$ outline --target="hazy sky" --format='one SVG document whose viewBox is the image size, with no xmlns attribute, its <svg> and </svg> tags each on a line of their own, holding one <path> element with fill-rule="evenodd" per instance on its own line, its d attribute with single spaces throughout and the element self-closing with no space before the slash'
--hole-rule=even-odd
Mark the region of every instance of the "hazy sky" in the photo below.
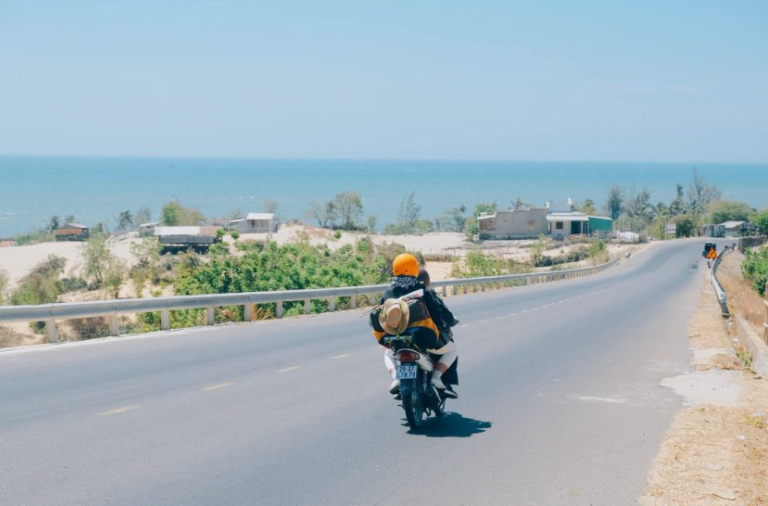
<svg viewBox="0 0 768 506">
<path fill-rule="evenodd" d="M 0 0 L 0 154 L 70 154 L 85 155 L 275 157 L 441 158 L 539 160 L 718 161 L 768 161 L 768 3 L 764 1 L 561 1 L 345 1 L 157 0 L 66 1 Z"/>
</svg>

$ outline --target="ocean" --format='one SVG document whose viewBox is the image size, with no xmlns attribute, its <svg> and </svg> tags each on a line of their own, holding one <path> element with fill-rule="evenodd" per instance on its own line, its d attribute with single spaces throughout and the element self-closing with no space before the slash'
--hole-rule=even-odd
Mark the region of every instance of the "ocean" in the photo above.
<svg viewBox="0 0 768 506">
<path fill-rule="evenodd" d="M 448 209 L 463 204 L 472 209 L 477 202 L 497 202 L 501 208 L 509 207 L 519 196 L 524 202 L 540 205 L 547 201 L 563 203 L 569 198 L 578 203 L 589 198 L 602 208 L 609 187 L 614 183 L 630 191 L 649 187 L 653 202 L 669 202 L 674 198 L 677 182 L 687 188 L 695 164 L 640 163 L 461 161 L 277 160 L 150 158 L 0 157 L 0 238 L 14 236 L 45 224 L 52 215 L 74 215 L 77 221 L 91 226 L 104 220 L 113 228 L 120 211 L 149 207 L 156 219 L 164 202 L 176 197 L 183 205 L 197 208 L 208 217 L 222 217 L 237 209 L 245 213 L 261 211 L 263 202 L 268 199 L 278 201 L 280 220 L 302 219 L 311 201 L 325 202 L 340 192 L 355 190 L 362 195 L 365 216 L 376 215 L 379 228 L 396 221 L 401 200 L 413 190 L 423 218 L 435 218 Z M 707 181 L 720 189 L 724 199 L 745 201 L 759 209 L 768 208 L 768 164 L 696 164 L 697 170 Z"/>
</svg>

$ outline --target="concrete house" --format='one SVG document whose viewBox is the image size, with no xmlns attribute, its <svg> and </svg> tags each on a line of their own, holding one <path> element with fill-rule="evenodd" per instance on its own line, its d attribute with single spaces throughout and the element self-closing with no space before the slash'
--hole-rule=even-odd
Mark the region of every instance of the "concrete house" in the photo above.
<svg viewBox="0 0 768 506">
<path fill-rule="evenodd" d="M 231 220 L 227 223 L 227 229 L 231 230 L 235 230 L 241 233 L 273 233 L 277 231 L 278 224 L 274 213 L 249 213 L 246 218 Z"/>
<path fill-rule="evenodd" d="M 147 223 L 143 223 L 139 225 L 139 236 L 142 237 L 154 235 L 155 229 L 161 224 L 158 222 L 149 222 Z"/>
<path fill-rule="evenodd" d="M 547 214 L 549 210 L 545 207 L 537 208 L 527 208 L 500 210 L 492 215 L 482 215 L 478 218 L 479 236 L 480 240 L 511 239 L 531 239 L 547 232 Z"/>
<path fill-rule="evenodd" d="M 724 237 L 739 237 L 754 234 L 757 228 L 755 225 L 744 221 L 728 221 L 720 224 L 724 230 Z"/>
<path fill-rule="evenodd" d="M 158 238 L 163 252 L 177 252 L 192 249 L 199 252 L 206 252 L 210 246 L 221 241 L 217 234 L 218 228 L 210 226 L 157 226 L 154 230 L 154 235 Z"/>
<path fill-rule="evenodd" d="M 557 239 L 563 239 L 571 235 L 591 235 L 595 234 L 603 236 L 607 236 L 612 232 L 613 222 L 612 218 L 593 216 L 578 212 L 554 212 L 547 215 L 548 229 L 549 235 Z"/>
<path fill-rule="evenodd" d="M 89 235 L 89 228 L 85 225 L 74 223 L 69 223 L 62 225 L 53 231 L 56 241 L 84 241 L 88 239 Z"/>
</svg>

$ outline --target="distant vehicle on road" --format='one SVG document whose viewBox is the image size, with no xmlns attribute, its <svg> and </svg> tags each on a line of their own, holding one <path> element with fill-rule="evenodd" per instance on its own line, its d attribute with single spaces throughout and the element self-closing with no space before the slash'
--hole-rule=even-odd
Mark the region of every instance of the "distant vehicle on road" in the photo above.
<svg viewBox="0 0 768 506">
<path fill-rule="evenodd" d="M 710 258 L 711 254 L 712 255 L 711 251 L 714 252 L 715 258 L 717 253 L 716 247 L 715 243 L 706 242 L 708 243 L 705 243 L 704 249 L 702 253 L 702 257 L 706 258 Z"/>
</svg>

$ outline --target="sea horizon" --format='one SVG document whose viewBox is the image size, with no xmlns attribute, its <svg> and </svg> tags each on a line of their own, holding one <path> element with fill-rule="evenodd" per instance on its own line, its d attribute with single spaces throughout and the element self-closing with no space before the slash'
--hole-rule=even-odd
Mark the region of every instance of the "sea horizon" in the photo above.
<svg viewBox="0 0 768 506">
<path fill-rule="evenodd" d="M 725 200 L 742 200 L 759 209 L 768 207 L 768 163 L 600 161 L 566 161 L 315 158 L 171 157 L 67 155 L 60 156 L 0 155 L 0 237 L 12 237 L 43 226 L 52 215 L 74 215 L 78 221 L 90 226 L 103 221 L 113 228 L 120 211 L 149 207 L 155 220 L 164 202 L 177 198 L 183 205 L 196 208 L 211 218 L 222 217 L 236 210 L 246 213 L 261 211 L 263 200 L 278 201 L 281 220 L 285 222 L 295 219 L 313 223 L 303 216 L 311 201 L 323 202 L 344 191 L 355 190 L 363 197 L 364 215 L 376 215 L 379 229 L 395 221 L 402 199 L 415 189 L 415 200 L 422 207 L 422 218 L 435 219 L 450 208 L 464 204 L 470 212 L 478 202 L 497 202 L 500 208 L 508 208 L 517 198 L 534 205 L 591 199 L 602 209 L 609 186 L 616 184 L 628 192 L 649 188 L 653 204 L 674 199 L 677 183 L 687 189 L 694 167 L 709 183 L 719 187 Z"/>
</svg>

